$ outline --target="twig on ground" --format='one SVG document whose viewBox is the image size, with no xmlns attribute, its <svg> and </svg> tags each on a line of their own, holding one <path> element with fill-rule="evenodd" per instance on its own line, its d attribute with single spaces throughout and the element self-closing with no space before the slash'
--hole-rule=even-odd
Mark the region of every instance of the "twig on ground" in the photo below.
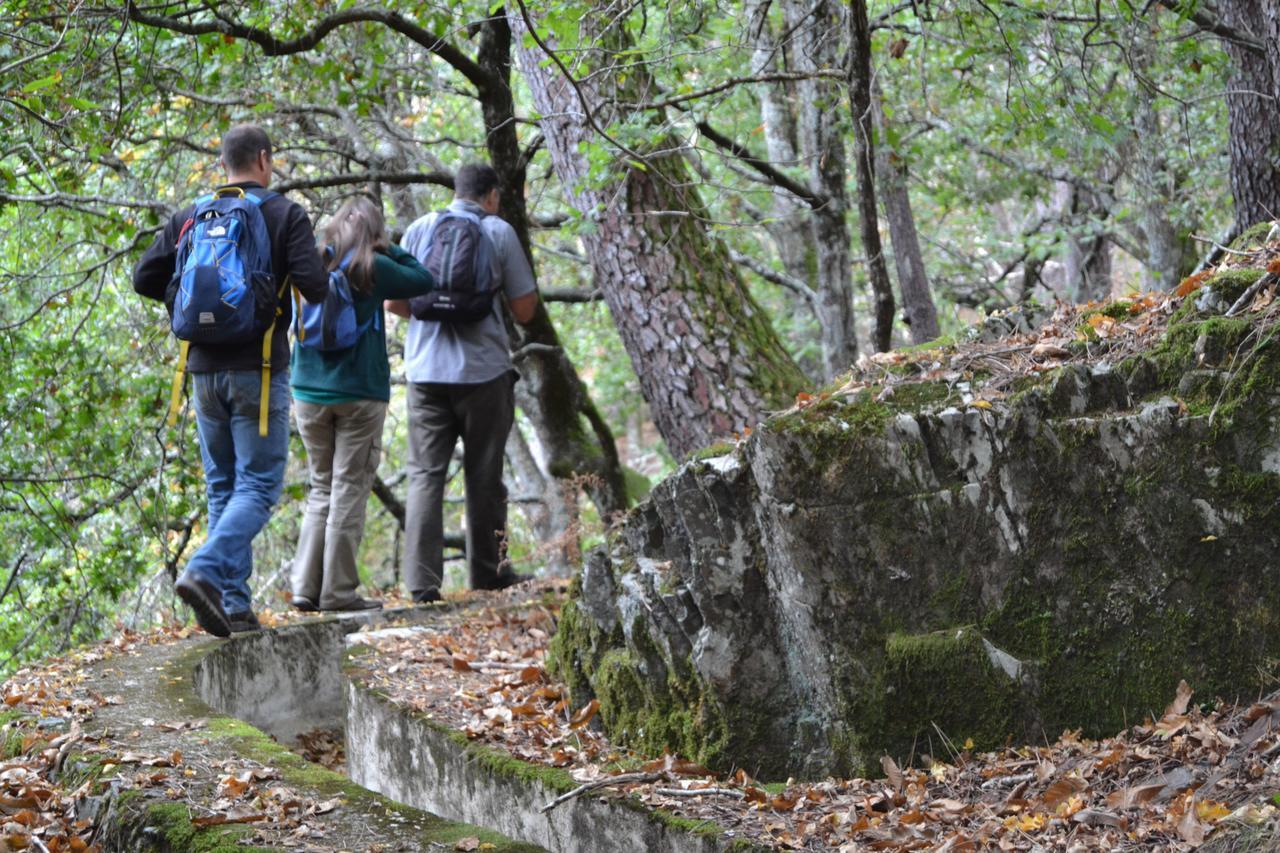
<svg viewBox="0 0 1280 853">
<path fill-rule="evenodd" d="M 696 788 L 692 789 L 674 788 L 655 788 L 652 792 L 659 795 L 676 797 L 711 796 L 725 796 L 740 800 L 745 798 L 745 792 L 736 789 L 717 787 L 710 788 Z"/>
<path fill-rule="evenodd" d="M 1031 781 L 1035 778 L 1035 774 L 1031 772 L 1026 773 L 1001 777 L 994 777 L 982 783 L 980 788 L 987 789 L 1007 785 L 1014 785 Z"/>
<path fill-rule="evenodd" d="M 617 785 L 654 782 L 667 777 L 665 772 L 635 772 L 606 777 L 585 783 L 572 790 L 561 795 L 542 807 L 541 812 L 545 814 L 561 804 L 595 789 Z"/>
<path fill-rule="evenodd" d="M 1265 274 L 1246 289 L 1227 311 L 1224 316 L 1231 317 L 1239 313 L 1251 304 L 1255 296 L 1266 287 L 1272 284 L 1277 280 L 1277 276 L 1273 274 Z"/>
</svg>

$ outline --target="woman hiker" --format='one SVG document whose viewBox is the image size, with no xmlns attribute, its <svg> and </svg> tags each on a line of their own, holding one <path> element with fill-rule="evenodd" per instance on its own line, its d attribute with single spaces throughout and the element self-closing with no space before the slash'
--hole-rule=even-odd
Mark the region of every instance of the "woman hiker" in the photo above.
<svg viewBox="0 0 1280 853">
<path fill-rule="evenodd" d="M 295 341 L 290 382 L 297 426 L 306 450 L 310 474 L 310 488 L 291 576 L 291 606 L 302 611 L 344 611 L 380 609 L 383 602 L 358 595 L 356 558 L 363 531 L 366 505 L 381 456 L 383 427 L 390 395 L 390 375 L 386 345 L 383 300 L 411 298 L 426 293 L 433 285 L 432 276 L 411 254 L 389 242 L 381 207 L 366 196 L 356 196 L 345 202 L 320 233 L 320 248 L 328 270 L 344 269 L 355 314 L 355 345 L 336 350 L 303 339 Z"/>
</svg>

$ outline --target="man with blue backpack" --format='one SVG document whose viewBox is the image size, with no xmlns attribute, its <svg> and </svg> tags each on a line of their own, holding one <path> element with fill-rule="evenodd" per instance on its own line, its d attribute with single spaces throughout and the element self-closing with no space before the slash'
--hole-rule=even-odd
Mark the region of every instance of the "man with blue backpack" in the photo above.
<svg viewBox="0 0 1280 853">
<path fill-rule="evenodd" d="M 252 571 L 252 540 L 265 524 L 281 492 L 288 448 L 290 395 L 288 386 L 290 301 L 286 294 L 290 285 L 309 301 L 322 301 L 328 293 L 328 274 L 322 265 L 310 219 L 299 205 L 267 189 L 271 180 L 271 141 L 260 127 L 245 124 L 228 129 L 221 141 L 221 161 L 228 183 L 172 216 L 133 271 L 134 291 L 167 304 L 172 330 L 180 342 L 179 368 L 173 386 L 172 424 L 179 406 L 184 366 L 193 376 L 194 406 L 206 479 L 208 518 L 206 541 L 190 559 L 174 586 L 179 597 L 192 608 L 201 627 L 218 637 L 260 628 L 252 609 L 248 580 Z"/>
<path fill-rule="evenodd" d="M 406 504 L 404 570 L 406 585 L 415 602 L 438 601 L 443 575 L 443 501 L 449 465 L 458 439 L 462 439 L 466 508 L 466 543 L 471 589 L 503 589 L 522 580 L 505 562 L 507 493 L 502 481 L 505 443 L 514 421 L 514 373 L 501 301 L 504 294 L 515 321 L 524 324 L 534 317 L 538 298 L 532 269 L 513 227 L 497 216 L 500 201 L 497 174 L 490 165 L 464 165 L 455 176 L 455 200 L 443 211 L 419 218 L 406 231 L 401 244 L 421 261 L 436 282 L 431 292 L 406 302 L 388 303 L 389 310 L 411 318 L 405 348 L 409 425 L 409 489 Z"/>
</svg>

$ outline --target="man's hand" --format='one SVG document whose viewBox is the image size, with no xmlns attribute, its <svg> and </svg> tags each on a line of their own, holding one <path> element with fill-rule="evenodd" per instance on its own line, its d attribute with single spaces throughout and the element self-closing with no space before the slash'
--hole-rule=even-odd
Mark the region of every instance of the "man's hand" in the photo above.
<svg viewBox="0 0 1280 853">
<path fill-rule="evenodd" d="M 409 304 L 408 300 L 400 299 L 395 300 L 385 300 L 384 303 L 386 310 L 402 318 L 410 318 Z"/>
</svg>

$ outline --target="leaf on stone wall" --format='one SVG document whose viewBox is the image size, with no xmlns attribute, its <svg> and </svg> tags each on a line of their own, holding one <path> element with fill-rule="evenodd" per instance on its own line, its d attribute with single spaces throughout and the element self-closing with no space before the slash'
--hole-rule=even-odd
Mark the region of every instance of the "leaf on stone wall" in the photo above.
<svg viewBox="0 0 1280 853">
<path fill-rule="evenodd" d="M 901 771 L 898 767 L 896 763 L 891 757 L 886 755 L 881 757 L 881 764 L 889 783 L 897 792 L 901 792 L 903 787 L 904 779 Z"/>
<path fill-rule="evenodd" d="M 570 720 L 570 728 L 576 730 L 585 727 L 594 717 L 599 709 L 599 701 L 593 698 L 589 703 L 577 711 Z"/>
<path fill-rule="evenodd" d="M 1186 713 L 1190 699 L 1194 692 L 1185 680 L 1180 680 L 1174 700 L 1166 708 L 1164 712 L 1164 717 L 1182 715 Z"/>
</svg>

